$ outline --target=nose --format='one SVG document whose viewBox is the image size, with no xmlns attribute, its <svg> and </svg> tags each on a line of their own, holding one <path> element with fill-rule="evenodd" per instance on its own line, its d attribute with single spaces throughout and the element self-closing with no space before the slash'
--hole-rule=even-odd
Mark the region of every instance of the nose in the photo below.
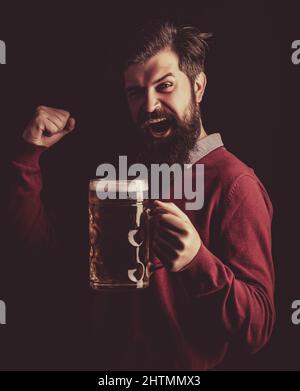
<svg viewBox="0 0 300 391">
<path fill-rule="evenodd" d="M 149 113 L 151 113 L 155 111 L 160 105 L 160 103 L 156 94 L 152 91 L 148 91 L 146 92 L 145 101 L 145 110 Z"/>
</svg>

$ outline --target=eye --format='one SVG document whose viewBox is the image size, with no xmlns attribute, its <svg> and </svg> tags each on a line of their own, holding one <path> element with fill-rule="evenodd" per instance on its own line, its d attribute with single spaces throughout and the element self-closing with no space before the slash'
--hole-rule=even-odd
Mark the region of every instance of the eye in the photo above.
<svg viewBox="0 0 300 391">
<path fill-rule="evenodd" d="M 173 83 L 171 82 L 165 82 L 160 84 L 159 84 L 157 88 L 158 91 L 162 91 L 171 90 L 173 86 Z"/>
</svg>

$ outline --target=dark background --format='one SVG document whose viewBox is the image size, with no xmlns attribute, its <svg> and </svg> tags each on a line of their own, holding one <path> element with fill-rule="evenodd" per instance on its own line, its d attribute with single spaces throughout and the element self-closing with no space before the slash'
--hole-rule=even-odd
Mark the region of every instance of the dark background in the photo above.
<svg viewBox="0 0 300 391">
<path fill-rule="evenodd" d="M 300 10 L 296 2 L 280 2 L 276 5 L 266 1 L 185 1 L 179 2 L 146 2 L 136 1 L 103 3 L 99 1 L 71 2 L 40 2 L 9 5 L 0 2 L 0 38 L 7 44 L 7 65 L 0 68 L 0 101 L 1 163 L 9 156 L 36 106 L 41 104 L 69 110 L 77 121 L 76 131 L 51 149 L 43 161 L 43 168 L 48 176 L 47 181 L 60 185 L 66 181 L 82 187 L 82 179 L 95 175 L 97 164 L 116 160 L 117 156 L 134 150 L 135 140 L 129 121 L 123 94 L 114 70 L 121 39 L 132 26 L 150 18 L 168 17 L 179 22 L 197 25 L 202 30 L 214 33 L 207 56 L 207 72 L 208 84 L 202 108 L 203 125 L 208 133 L 220 131 L 226 147 L 254 169 L 267 188 L 274 206 L 273 241 L 277 280 L 276 284 L 277 322 L 271 341 L 261 352 L 250 358 L 232 365 L 233 369 L 299 370 L 300 327 L 291 324 L 291 302 L 300 298 L 299 280 L 300 276 L 298 241 L 298 197 L 297 193 L 299 160 L 297 148 L 300 67 L 291 63 L 291 42 L 300 38 L 299 16 Z M 22 359 L 26 368 L 26 354 L 20 356 L 16 334 L 28 320 L 16 317 L 21 323 L 13 326 L 8 318 L 7 326 L 0 326 L 0 342 L 5 340 L 6 350 L 2 351 L 3 367 L 7 369 L 22 369 Z M 9 311 L 18 311 L 20 292 L 17 286 L 13 287 L 6 281 L 6 285 L 10 286 L 9 300 L 0 289 L 0 299 L 5 300 Z M 5 277 L 7 256 L 2 254 L 1 279 L 9 279 L 9 273 Z M 5 354 L 11 357 L 5 364 Z M 45 339 L 49 333 L 45 329 Z"/>
</svg>

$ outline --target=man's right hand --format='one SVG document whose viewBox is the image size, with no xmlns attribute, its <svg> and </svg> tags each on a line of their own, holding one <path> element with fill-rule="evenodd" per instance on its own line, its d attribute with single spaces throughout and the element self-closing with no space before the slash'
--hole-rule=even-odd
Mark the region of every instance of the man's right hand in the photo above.
<svg viewBox="0 0 300 391">
<path fill-rule="evenodd" d="M 23 133 L 23 137 L 28 143 L 46 147 L 50 147 L 56 143 L 67 134 L 74 130 L 75 126 L 75 119 L 70 116 L 70 113 L 64 110 L 43 106 L 39 106 L 36 111 L 32 119 L 29 123 L 25 129 Z"/>
</svg>

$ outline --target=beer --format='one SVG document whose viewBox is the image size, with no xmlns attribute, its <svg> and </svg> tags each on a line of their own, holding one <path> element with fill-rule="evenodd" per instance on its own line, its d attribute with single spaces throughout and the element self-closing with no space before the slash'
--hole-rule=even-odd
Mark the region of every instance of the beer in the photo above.
<svg viewBox="0 0 300 391">
<path fill-rule="evenodd" d="M 89 192 L 89 227 L 90 249 L 90 283 L 93 288 L 98 290 L 109 289 L 129 289 L 146 288 L 149 284 L 149 233 L 148 200 L 144 199 L 144 193 L 147 189 L 147 184 L 141 180 L 121 181 L 107 181 L 99 179 L 90 181 Z M 103 194 L 106 185 L 108 189 L 106 199 L 99 198 L 99 192 Z"/>
</svg>

